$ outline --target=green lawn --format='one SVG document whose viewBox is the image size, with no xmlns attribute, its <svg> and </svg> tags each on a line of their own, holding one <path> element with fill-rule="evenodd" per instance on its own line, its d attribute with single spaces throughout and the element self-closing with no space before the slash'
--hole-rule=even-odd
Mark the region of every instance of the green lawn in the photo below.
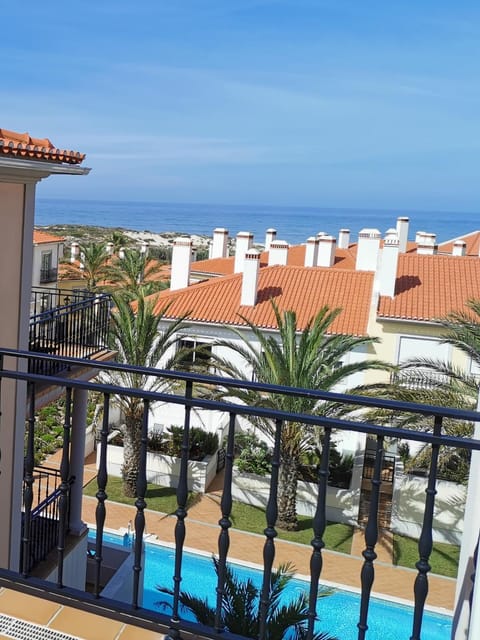
<svg viewBox="0 0 480 640">
<path fill-rule="evenodd" d="M 264 511 L 259 508 L 239 503 L 234 501 L 231 518 L 233 528 L 253 533 L 263 534 L 266 524 Z M 176 489 L 147 484 L 146 500 L 148 509 L 173 515 L 177 507 L 176 496 Z M 350 554 L 352 534 L 352 527 L 343 524 L 329 523 L 324 534 L 324 540 L 327 549 L 333 550 L 344 553 Z M 312 518 L 299 516 L 300 529 L 296 532 L 288 532 L 278 531 L 278 538 L 309 545 L 313 537 L 312 526 Z M 123 496 L 121 479 L 110 475 L 107 485 L 108 500 L 125 504 L 133 505 L 134 499 Z M 96 480 L 92 480 L 84 489 L 85 495 L 95 496 L 97 489 Z M 198 498 L 198 494 L 190 493 L 187 504 L 187 508 Z"/>
<path fill-rule="evenodd" d="M 231 515 L 232 527 L 240 530 L 263 535 L 266 526 L 264 509 L 259 508 L 234 501 Z M 456 577 L 459 556 L 459 546 L 435 542 L 430 560 L 432 573 L 453 577 Z M 149 509 L 169 514 L 175 513 L 177 506 L 175 489 L 152 484 L 148 484 L 146 498 Z M 346 554 L 350 553 L 353 529 L 349 525 L 328 522 L 324 535 L 325 548 Z M 394 539 L 394 564 L 415 569 L 415 564 L 418 560 L 418 542 L 413 539 L 395 534 Z M 312 518 L 299 516 L 299 530 L 295 532 L 286 532 L 278 530 L 278 538 L 306 545 L 310 545 L 313 536 L 312 527 Z M 109 477 L 107 488 L 108 499 L 116 502 L 133 505 L 134 500 L 123 495 L 121 478 Z M 95 479 L 84 488 L 85 495 L 95 496 L 97 488 Z M 198 498 L 198 494 L 190 493 L 188 498 L 187 507 L 193 504 Z"/>
<path fill-rule="evenodd" d="M 455 545 L 443 543 L 434 543 L 432 553 L 429 562 L 431 566 L 431 572 L 450 577 L 456 577 L 457 572 L 460 548 Z M 411 568 L 415 568 L 415 563 L 419 560 L 418 544 L 418 540 L 394 534 L 394 564 Z"/>
</svg>

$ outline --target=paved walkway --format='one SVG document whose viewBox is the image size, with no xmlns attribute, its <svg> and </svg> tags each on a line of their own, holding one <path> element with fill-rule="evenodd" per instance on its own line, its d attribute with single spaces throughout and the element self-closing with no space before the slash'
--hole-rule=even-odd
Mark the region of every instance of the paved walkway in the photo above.
<svg viewBox="0 0 480 640">
<path fill-rule="evenodd" d="M 208 493 L 200 497 L 189 509 L 186 521 L 186 546 L 212 554 L 218 551 L 219 520 L 221 516 L 219 505 L 221 494 L 221 479 L 219 475 Z M 378 557 L 375 563 L 375 573 L 374 592 L 380 594 L 409 601 L 413 601 L 413 585 L 417 571 L 392 565 L 392 554 L 393 540 L 390 532 L 381 534 L 376 550 Z M 365 547 L 363 532 L 358 529 L 354 532 L 351 555 L 342 554 L 331 551 L 323 551 L 322 581 L 360 589 L 360 574 L 363 563 L 362 551 Z M 263 565 L 264 536 L 239 531 L 231 528 L 229 558 Z M 310 549 L 304 545 L 275 539 L 276 563 L 292 562 L 300 574 L 309 575 Z M 456 580 L 431 574 L 429 581 L 428 605 L 453 610 Z M 163 541 L 173 543 L 176 517 L 146 509 L 146 532 Z M 136 508 L 115 503 L 107 503 L 106 527 L 116 530 L 127 527 L 129 522 L 134 522 Z M 95 523 L 96 498 L 84 497 L 82 517 L 88 523 Z M 85 466 L 84 484 L 96 476 L 94 459 L 88 459 Z"/>
</svg>

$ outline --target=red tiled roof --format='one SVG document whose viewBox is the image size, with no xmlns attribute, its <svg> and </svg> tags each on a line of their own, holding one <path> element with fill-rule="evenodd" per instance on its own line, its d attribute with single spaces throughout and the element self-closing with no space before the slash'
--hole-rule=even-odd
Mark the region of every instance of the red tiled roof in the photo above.
<svg viewBox="0 0 480 640">
<path fill-rule="evenodd" d="M 230 275 L 234 273 L 234 256 L 230 257 L 209 259 L 193 262 L 191 266 L 191 272 L 195 274 Z M 335 262 L 332 268 L 348 269 L 355 270 L 356 245 L 352 245 L 349 249 L 336 249 L 335 258 Z M 305 245 L 294 245 L 289 247 L 287 257 L 287 266 L 303 266 L 305 259 Z M 268 266 L 268 252 L 262 251 L 260 259 L 260 268 Z"/>
<path fill-rule="evenodd" d="M 343 311 L 332 324 L 332 333 L 360 335 L 366 335 L 373 280 L 373 273 L 323 268 L 309 268 L 290 266 L 274 266 L 261 269 L 259 275 L 257 304 L 253 307 L 240 305 L 242 273 L 213 279 L 176 291 L 165 291 L 159 294 L 155 310 L 159 311 L 171 302 L 165 317 L 174 318 L 187 313 L 190 320 L 209 323 L 244 326 L 245 322 L 239 317 L 239 313 L 257 326 L 265 328 L 276 328 L 275 318 L 270 301 L 272 297 L 281 311 L 292 310 L 296 311 L 298 327 L 301 331 L 322 306 L 327 305 L 332 309 L 340 307 Z"/>
<path fill-rule="evenodd" d="M 35 229 L 33 233 L 33 240 L 34 244 L 38 244 L 58 242 L 64 242 L 65 238 L 56 235 L 41 231 Z"/>
<path fill-rule="evenodd" d="M 54 146 L 48 138 L 33 138 L 27 133 L 19 133 L 0 128 L 0 156 L 4 155 L 22 158 L 38 160 L 46 160 L 51 162 L 73 164 L 80 164 L 86 155 L 76 151 L 59 149 Z"/>
<path fill-rule="evenodd" d="M 474 256 L 478 257 L 480 254 L 480 231 L 477 230 L 467 234 L 443 243 L 438 245 L 438 251 L 442 253 L 446 253 L 451 254 L 453 249 L 454 242 L 458 240 L 463 240 L 466 244 L 466 256 Z"/>
<path fill-rule="evenodd" d="M 380 297 L 377 316 L 385 318 L 427 321 L 433 321 L 443 317 L 450 312 L 466 310 L 466 301 L 473 299 L 480 299 L 480 257 L 436 255 L 403 254 L 399 256 L 395 294 L 395 298 Z"/>
</svg>

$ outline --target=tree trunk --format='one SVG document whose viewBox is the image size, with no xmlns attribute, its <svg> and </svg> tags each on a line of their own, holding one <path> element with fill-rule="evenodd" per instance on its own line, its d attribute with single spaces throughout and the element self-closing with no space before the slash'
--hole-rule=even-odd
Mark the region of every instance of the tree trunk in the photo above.
<svg viewBox="0 0 480 640">
<path fill-rule="evenodd" d="M 298 524 L 296 508 L 296 502 L 298 475 L 298 463 L 296 458 L 292 456 L 283 454 L 281 458 L 279 473 L 278 502 L 278 516 L 276 525 L 278 528 L 291 531 L 298 530 Z"/>
<path fill-rule="evenodd" d="M 137 478 L 139 473 L 142 417 L 125 415 L 125 421 L 124 444 L 124 460 L 122 468 L 123 487 L 124 495 L 128 497 L 136 497 L 137 494 L 136 489 Z"/>
</svg>

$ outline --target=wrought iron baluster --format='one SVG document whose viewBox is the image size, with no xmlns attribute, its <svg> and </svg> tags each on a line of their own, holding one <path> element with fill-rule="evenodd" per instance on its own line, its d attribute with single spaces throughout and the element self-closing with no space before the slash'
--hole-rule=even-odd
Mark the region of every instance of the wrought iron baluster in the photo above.
<svg viewBox="0 0 480 640">
<path fill-rule="evenodd" d="M 361 572 L 361 595 L 359 623 L 357 625 L 359 630 L 358 637 L 359 640 L 364 640 L 366 632 L 368 628 L 367 620 L 371 589 L 373 584 L 375 572 L 374 567 L 374 561 L 377 556 L 375 549 L 378 538 L 378 512 L 383 461 L 383 451 L 384 436 L 377 436 L 377 443 L 373 476 L 371 481 L 372 487 L 369 512 L 365 535 L 366 548 L 362 553 L 364 560 Z"/>
<path fill-rule="evenodd" d="M 440 445 L 433 443 L 432 448 L 431 460 L 426 493 L 425 507 L 421 534 L 418 542 L 419 560 L 416 564 L 418 572 L 414 585 L 414 600 L 415 602 L 412 633 L 410 640 L 420 640 L 421 628 L 425 603 L 428 592 L 428 573 L 431 568 L 429 560 L 433 545 L 433 536 L 432 532 L 433 524 L 433 518 L 436 490 L 436 484 L 438 464 L 438 458 Z M 434 435 L 441 436 L 442 428 L 442 416 L 436 416 L 434 420 Z"/>
<path fill-rule="evenodd" d="M 140 460 L 138 474 L 136 482 L 136 498 L 135 505 L 137 509 L 134 523 L 135 529 L 135 539 L 133 577 L 133 593 L 132 604 L 134 608 L 138 608 L 140 574 L 142 570 L 143 535 L 145 530 L 145 515 L 144 511 L 146 507 L 145 497 L 147 486 L 147 476 L 146 472 L 147 458 L 148 422 L 149 410 L 150 404 L 148 400 L 143 400 L 143 412 L 140 448 Z"/>
<path fill-rule="evenodd" d="M 318 596 L 318 584 L 323 564 L 322 551 L 325 545 L 323 538 L 327 522 L 326 517 L 326 498 L 328 482 L 330 449 L 331 439 L 331 428 L 326 427 L 324 433 L 324 438 L 322 450 L 322 457 L 319 471 L 317 504 L 315 514 L 313 520 L 313 527 L 314 537 L 311 542 L 313 549 L 310 562 L 310 584 L 308 617 L 307 640 L 312 640 L 314 633 L 314 626 L 317 615 L 316 608 Z"/>
<path fill-rule="evenodd" d="M 57 556 L 58 560 L 57 579 L 57 586 L 63 587 L 63 568 L 65 544 L 66 532 L 68 525 L 67 516 L 70 486 L 69 482 L 70 462 L 70 448 L 71 414 L 72 392 L 71 387 L 66 388 L 65 405 L 65 419 L 63 427 L 63 440 L 62 457 L 60 467 L 60 474 L 61 478 L 59 503 L 58 506 L 59 514 L 58 531 Z"/>
<path fill-rule="evenodd" d="M 218 541 L 219 556 L 218 563 L 217 598 L 215 618 L 215 629 L 218 633 L 223 630 L 222 615 L 222 605 L 224 593 L 227 557 L 230 544 L 229 529 L 232 523 L 230 518 L 232 507 L 232 476 L 234 453 L 234 443 L 236 414 L 230 413 L 225 467 L 224 476 L 224 483 L 221 501 L 221 510 L 222 516 L 218 523 L 221 528 Z"/>
<path fill-rule="evenodd" d="M 27 433 L 26 455 L 25 457 L 23 501 L 24 503 L 24 516 L 22 542 L 22 576 L 27 577 L 31 568 L 31 537 L 33 492 L 34 474 L 34 440 L 35 418 L 35 384 L 30 382 L 27 384 L 28 402 Z"/>
<path fill-rule="evenodd" d="M 259 608 L 259 640 L 264 640 L 267 635 L 266 623 L 270 601 L 271 581 L 272 571 L 275 554 L 275 549 L 274 540 L 277 534 L 275 527 L 278 515 L 278 484 L 280 461 L 280 445 L 283 420 L 276 420 L 275 427 L 275 434 L 269 497 L 266 510 L 266 516 L 267 526 L 264 531 L 266 538 L 263 550 L 263 558 L 264 566 L 262 587 Z"/>
<path fill-rule="evenodd" d="M 191 405 L 185 404 L 184 428 L 181 451 L 180 471 L 177 490 L 177 508 L 176 512 L 177 520 L 175 527 L 175 564 L 173 580 L 174 584 L 174 592 L 172 610 L 172 615 L 170 623 L 169 636 L 175 640 L 180 638 L 180 632 L 178 628 L 179 619 L 179 602 L 180 586 L 182 578 L 181 572 L 183 552 L 183 548 L 186 534 L 185 521 L 187 514 L 186 506 L 188 495 L 188 461 L 190 438 L 190 429 Z M 193 384 L 190 380 L 186 382 L 185 399 L 192 400 Z"/>
<path fill-rule="evenodd" d="M 101 586 L 100 581 L 102 561 L 103 533 L 106 515 L 105 502 L 108 496 L 105 490 L 106 489 L 108 477 L 107 472 L 107 457 L 108 435 L 109 413 L 109 394 L 105 392 L 104 396 L 102 429 L 100 436 L 100 443 L 101 449 L 97 481 L 98 490 L 96 494 L 97 502 L 96 512 L 95 516 L 96 520 L 96 532 L 95 555 L 96 566 L 94 590 L 95 597 L 99 597 Z"/>
</svg>

